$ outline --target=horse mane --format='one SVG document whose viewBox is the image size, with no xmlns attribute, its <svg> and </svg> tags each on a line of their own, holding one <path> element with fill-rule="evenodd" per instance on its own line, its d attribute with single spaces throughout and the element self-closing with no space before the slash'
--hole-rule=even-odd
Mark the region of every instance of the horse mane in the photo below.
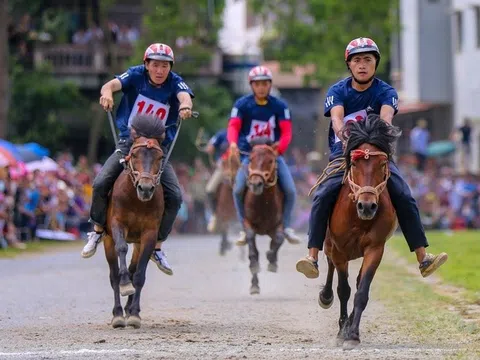
<svg viewBox="0 0 480 360">
<path fill-rule="evenodd" d="M 132 121 L 131 126 L 135 131 L 136 135 L 148 138 L 162 139 L 162 141 L 165 136 L 165 127 L 163 123 L 156 116 L 140 114 L 135 116 Z"/>
<path fill-rule="evenodd" d="M 348 167 L 350 167 L 350 152 L 363 144 L 367 143 L 376 147 L 387 154 L 389 160 L 391 159 L 395 151 L 396 140 L 401 136 L 401 132 L 400 128 L 389 124 L 380 118 L 379 115 L 373 114 L 369 114 L 367 118 L 363 121 L 353 121 L 348 123 L 343 130 L 342 133 L 343 138 L 347 141 L 344 153 Z"/>
</svg>

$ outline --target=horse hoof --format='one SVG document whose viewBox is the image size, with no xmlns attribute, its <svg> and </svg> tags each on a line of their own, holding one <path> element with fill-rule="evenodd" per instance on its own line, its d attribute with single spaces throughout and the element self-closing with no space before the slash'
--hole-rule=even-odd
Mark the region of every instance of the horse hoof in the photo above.
<svg viewBox="0 0 480 360">
<path fill-rule="evenodd" d="M 343 350 L 352 350 L 356 348 L 360 343 L 360 340 L 345 340 L 343 343 Z"/>
<path fill-rule="evenodd" d="M 113 317 L 111 324 L 113 328 L 124 328 L 126 325 L 125 318 L 122 316 L 117 316 Z"/>
<path fill-rule="evenodd" d="M 127 318 L 127 325 L 132 327 L 136 329 L 140 328 L 141 326 L 141 318 L 138 316 L 132 315 Z"/>
<path fill-rule="evenodd" d="M 324 309 L 328 309 L 332 306 L 334 298 L 333 295 L 330 298 L 326 299 L 322 296 L 322 293 L 319 294 L 318 302 L 319 306 Z"/>
<path fill-rule="evenodd" d="M 253 275 L 258 274 L 260 272 L 260 268 L 259 264 L 255 264 L 250 266 L 250 270 Z"/>
<path fill-rule="evenodd" d="M 278 265 L 273 263 L 269 263 L 267 269 L 269 272 L 273 272 L 276 273 L 278 269 Z"/>
<path fill-rule="evenodd" d="M 127 283 L 129 284 L 121 285 L 120 286 L 120 292 L 121 296 L 129 296 L 134 294 L 135 293 L 135 289 L 132 284 L 133 283 Z"/>
<path fill-rule="evenodd" d="M 250 294 L 253 295 L 260 294 L 260 290 L 259 286 L 253 285 L 252 285 L 250 289 Z"/>
</svg>

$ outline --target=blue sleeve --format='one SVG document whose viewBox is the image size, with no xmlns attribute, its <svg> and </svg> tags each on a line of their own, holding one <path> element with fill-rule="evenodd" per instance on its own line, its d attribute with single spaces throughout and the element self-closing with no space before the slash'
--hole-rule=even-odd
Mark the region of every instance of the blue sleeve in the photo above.
<svg viewBox="0 0 480 360">
<path fill-rule="evenodd" d="M 231 119 L 235 118 L 239 118 L 241 121 L 243 116 L 242 107 L 244 102 L 243 99 L 238 99 L 235 103 L 231 111 L 230 118 Z"/>
<path fill-rule="evenodd" d="M 279 104 L 279 112 L 278 117 L 279 121 L 291 121 L 291 116 L 290 111 L 287 104 L 284 101 L 280 101 Z"/>
<path fill-rule="evenodd" d="M 193 92 L 190 88 L 180 76 L 175 74 L 173 78 L 173 83 L 175 96 L 179 94 L 178 93 L 182 92 L 186 92 L 193 98 L 195 97 Z"/>
<path fill-rule="evenodd" d="M 392 87 L 391 87 L 386 91 L 384 92 L 380 98 L 380 106 L 387 105 L 391 106 L 394 110 L 394 114 L 397 114 L 398 110 L 398 94 L 396 90 Z"/>
<path fill-rule="evenodd" d="M 135 78 L 136 80 L 140 74 L 141 77 L 141 73 L 138 71 L 137 67 L 131 67 L 125 72 L 119 75 L 116 75 L 115 78 L 119 80 L 121 82 L 122 88 L 122 92 L 127 92 L 131 86 L 135 83 Z"/>
<path fill-rule="evenodd" d="M 333 107 L 338 106 L 344 106 L 343 97 L 343 92 L 342 92 L 340 87 L 336 85 L 335 85 L 331 87 L 330 87 L 327 93 L 324 106 L 324 116 L 326 117 L 330 117 L 331 115 L 330 111 Z"/>
</svg>

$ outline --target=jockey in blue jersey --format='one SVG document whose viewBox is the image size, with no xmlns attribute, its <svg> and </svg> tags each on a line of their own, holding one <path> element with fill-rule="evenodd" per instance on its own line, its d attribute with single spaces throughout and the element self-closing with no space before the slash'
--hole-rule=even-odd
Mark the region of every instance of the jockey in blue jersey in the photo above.
<svg viewBox="0 0 480 360">
<path fill-rule="evenodd" d="M 358 38 L 351 41 L 346 48 L 345 60 L 351 76 L 333 85 L 327 92 L 324 112 L 325 116 L 331 118 L 329 135 L 330 161 L 343 156 L 343 145 L 342 130 L 345 124 L 350 121 L 363 121 L 369 113 L 378 114 L 382 120 L 390 124 L 398 110 L 398 96 L 396 90 L 374 76 L 380 60 L 380 52 L 375 42 L 368 38 Z M 435 255 L 426 253 L 425 249 L 428 245 L 415 199 L 413 198 L 408 185 L 402 177 L 396 165 L 391 161 L 389 165 L 391 173 L 387 186 L 401 228 L 411 251 L 416 253 L 420 271 L 423 277 L 429 276 L 449 258 L 446 253 Z M 317 261 L 319 250 L 322 250 L 330 216 L 342 186 L 343 172 L 340 171 L 326 179 L 317 189 L 314 196 L 310 217 L 310 224 L 308 244 L 309 255 L 297 262 L 296 269 L 308 278 L 317 278 L 319 274 Z"/>
<path fill-rule="evenodd" d="M 167 127 L 165 139 L 161 145 L 165 154 L 174 137 L 177 129 L 176 124 L 177 118 L 186 119 L 191 117 L 193 92 L 181 77 L 171 70 L 174 63 L 174 53 L 168 45 L 157 43 L 149 46 L 145 52 L 142 65 L 132 67 L 105 84 L 101 90 L 100 103 L 107 112 L 113 108 L 113 93 L 122 91 L 123 95 L 117 111 L 116 121 L 120 138 L 115 152 L 108 158 L 93 184 L 93 196 L 90 214 L 90 220 L 94 225 L 94 231 L 88 234 L 88 241 L 82 252 L 82 257 L 88 258 L 94 255 L 98 244 L 103 236 L 107 210 L 108 195 L 113 186 L 115 181 L 123 170 L 120 160 L 129 153 L 133 141 L 130 136 L 130 125 L 133 118 L 138 114 L 147 114 L 156 115 Z M 169 275 L 174 274 L 161 248 L 161 244 L 167 237 L 171 231 L 179 209 L 182 203 L 182 196 L 180 186 L 172 165 L 168 162 L 161 177 L 161 182 L 164 192 L 165 208 L 158 236 L 157 246 L 151 258 L 157 265 L 160 270 Z"/>
<path fill-rule="evenodd" d="M 207 230 L 210 232 L 214 232 L 216 228 L 217 219 L 215 214 L 216 194 L 218 188 L 223 179 L 223 168 L 222 164 L 228 149 L 227 130 L 225 129 L 220 130 L 209 140 L 206 151 L 208 154 L 212 155 L 215 162 L 215 169 L 206 186 L 207 199 L 211 210 L 212 210 L 213 214 L 207 226 Z"/>
<path fill-rule="evenodd" d="M 282 155 L 287 150 L 292 138 L 292 126 L 290 112 L 286 103 L 270 94 L 272 83 L 272 73 L 268 68 L 261 66 L 256 66 L 249 73 L 249 80 L 253 93 L 242 97 L 237 100 L 232 110 L 229 122 L 227 136 L 231 152 L 240 150 L 242 166 L 237 173 L 234 188 L 234 201 L 239 222 L 244 226 L 244 198 L 247 182 L 247 175 L 246 171 L 249 162 L 250 142 L 255 141 L 264 141 L 277 143 L 276 150 L 278 154 L 277 161 L 278 182 L 284 194 L 283 223 L 285 238 L 291 243 L 297 243 L 301 241 L 291 227 L 291 219 L 296 197 L 295 185 L 289 169 Z M 236 245 L 246 245 L 246 232 L 242 231 Z"/>
</svg>

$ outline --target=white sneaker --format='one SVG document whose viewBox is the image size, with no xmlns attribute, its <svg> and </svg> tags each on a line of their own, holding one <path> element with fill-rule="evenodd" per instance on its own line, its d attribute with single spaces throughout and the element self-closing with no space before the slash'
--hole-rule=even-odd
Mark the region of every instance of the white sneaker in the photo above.
<svg viewBox="0 0 480 360">
<path fill-rule="evenodd" d="M 207 227 L 208 232 L 212 233 L 216 230 L 217 220 L 216 215 L 212 215 L 208 224 Z"/>
<path fill-rule="evenodd" d="M 239 246 L 243 246 L 247 245 L 246 232 L 244 231 L 240 231 L 239 234 L 240 235 L 237 241 L 236 240 L 236 245 Z"/>
<path fill-rule="evenodd" d="M 157 250 L 156 248 L 150 258 L 150 260 L 154 262 L 161 271 L 168 275 L 173 275 L 173 271 L 168 262 L 165 253 L 161 250 Z"/>
<path fill-rule="evenodd" d="M 284 232 L 285 237 L 290 244 L 298 244 L 302 242 L 301 238 L 298 237 L 295 233 L 294 229 L 292 228 L 286 228 L 285 227 Z"/>
<path fill-rule="evenodd" d="M 103 233 L 98 233 L 94 231 L 87 233 L 88 241 L 86 245 L 84 247 L 82 251 L 81 256 L 84 258 L 89 258 L 93 256 L 95 254 L 97 246 L 100 242 L 103 236 Z"/>
</svg>

